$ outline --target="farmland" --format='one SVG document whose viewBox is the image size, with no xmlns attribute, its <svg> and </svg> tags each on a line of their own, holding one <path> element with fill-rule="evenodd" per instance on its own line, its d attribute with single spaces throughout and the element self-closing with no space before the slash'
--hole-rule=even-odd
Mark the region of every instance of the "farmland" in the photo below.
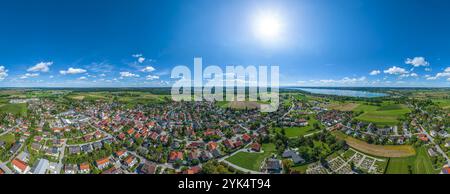
<svg viewBox="0 0 450 194">
<path fill-rule="evenodd" d="M 27 105 L 24 103 L 20 104 L 8 104 L 0 105 L 0 112 L 9 113 L 16 114 L 14 115 L 26 116 L 27 114 Z"/>
<path fill-rule="evenodd" d="M 354 111 L 357 112 L 361 112 L 362 114 L 355 118 L 358 120 L 366 122 L 371 122 L 381 126 L 390 125 L 395 125 L 399 123 L 398 119 L 400 118 L 407 113 L 411 112 L 410 111 L 405 105 L 399 104 L 394 104 L 386 102 L 379 106 L 362 104 L 355 108 Z"/>
<path fill-rule="evenodd" d="M 364 141 L 356 139 L 352 137 L 347 136 L 339 132 L 334 132 L 334 133 L 338 138 L 343 139 L 347 142 L 348 145 L 355 149 L 360 151 L 374 156 L 383 157 L 390 157 L 394 158 L 399 157 L 405 157 L 412 156 L 416 154 L 414 149 L 412 146 L 408 145 L 375 145 L 367 143 Z"/>
<path fill-rule="evenodd" d="M 417 155 L 408 157 L 396 158 L 391 158 L 389 162 L 388 167 L 386 171 L 387 174 L 435 174 L 439 172 L 439 170 L 435 170 L 425 148 L 423 147 L 417 149 Z"/>
</svg>

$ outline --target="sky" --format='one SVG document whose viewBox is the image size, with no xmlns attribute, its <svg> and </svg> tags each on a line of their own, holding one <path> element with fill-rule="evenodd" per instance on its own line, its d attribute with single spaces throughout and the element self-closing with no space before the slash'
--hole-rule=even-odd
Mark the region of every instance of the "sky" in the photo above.
<svg viewBox="0 0 450 194">
<path fill-rule="evenodd" d="M 228 65 L 278 65 L 280 69 L 280 82 L 282 86 L 335 86 L 450 87 L 450 0 L 317 0 L 270 1 L 258 0 L 178 0 L 153 1 L 149 0 L 1 0 L 0 5 L 0 87 L 148 87 L 171 86 L 176 80 L 170 78 L 171 69 L 180 64 L 193 68 L 194 57 L 202 57 L 204 65 L 217 65 L 223 68 Z"/>
</svg>

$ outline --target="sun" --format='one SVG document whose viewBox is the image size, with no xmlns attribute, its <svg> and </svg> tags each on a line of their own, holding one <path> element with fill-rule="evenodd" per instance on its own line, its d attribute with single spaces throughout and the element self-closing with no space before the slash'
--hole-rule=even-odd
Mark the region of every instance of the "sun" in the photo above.
<svg viewBox="0 0 450 194">
<path fill-rule="evenodd" d="M 271 12 L 261 12 L 255 17 L 254 26 L 254 32 L 256 36 L 262 40 L 267 41 L 273 41 L 279 38 L 280 38 L 282 31 L 282 20 L 278 14 Z"/>
</svg>

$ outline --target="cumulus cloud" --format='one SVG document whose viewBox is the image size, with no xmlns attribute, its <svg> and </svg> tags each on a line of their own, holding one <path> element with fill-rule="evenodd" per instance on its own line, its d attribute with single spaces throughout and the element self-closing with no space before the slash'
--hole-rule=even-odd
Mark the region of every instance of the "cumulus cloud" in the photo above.
<svg viewBox="0 0 450 194">
<path fill-rule="evenodd" d="M 409 64 L 414 66 L 415 67 L 425 66 L 429 66 L 429 62 L 426 61 L 424 57 L 414 57 L 413 59 L 409 58 L 408 57 L 405 61 L 405 64 Z"/>
<path fill-rule="evenodd" d="M 128 77 L 141 77 L 139 75 L 131 73 L 132 72 L 120 72 L 120 76 L 121 78 Z"/>
<path fill-rule="evenodd" d="M 87 72 L 86 70 L 78 68 L 73 68 L 71 67 L 67 70 L 62 70 L 61 69 L 60 74 L 64 75 L 71 74 L 79 74 Z"/>
<path fill-rule="evenodd" d="M 384 73 L 394 75 L 396 75 L 405 74 L 409 72 L 407 71 L 403 68 L 398 67 L 394 66 L 386 70 L 384 70 Z"/>
<path fill-rule="evenodd" d="M 52 62 L 42 62 L 38 63 L 34 66 L 27 69 L 27 71 L 32 72 L 48 72 L 49 70 L 49 66 L 50 66 L 54 63 Z"/>
<path fill-rule="evenodd" d="M 27 73 L 23 75 L 19 78 L 21 79 L 25 79 L 33 77 L 37 77 L 40 75 L 37 73 Z"/>
<path fill-rule="evenodd" d="M 409 73 L 411 74 L 405 73 L 407 74 L 402 74 L 398 77 L 401 78 L 414 77 L 418 77 L 418 74 L 416 73 Z"/>
<path fill-rule="evenodd" d="M 370 75 L 374 76 L 379 74 L 382 72 L 379 70 L 374 70 L 370 72 Z"/>
<path fill-rule="evenodd" d="M 428 79 L 426 80 L 435 80 L 440 78 L 447 77 L 447 78 L 450 77 L 450 67 L 448 67 L 442 72 L 438 73 L 434 76 L 426 78 Z"/>
<path fill-rule="evenodd" d="M 0 81 L 5 79 L 8 75 L 7 73 L 8 71 L 4 66 L 0 66 Z"/>
<path fill-rule="evenodd" d="M 139 63 L 143 63 L 146 59 L 147 58 L 144 58 L 142 54 L 136 54 L 132 55 L 135 59 L 136 57 Z"/>
<path fill-rule="evenodd" d="M 151 72 L 155 71 L 155 68 L 151 66 L 147 66 L 144 68 L 140 70 L 143 72 Z"/>
<path fill-rule="evenodd" d="M 154 80 L 159 79 L 159 76 L 153 75 L 150 75 L 146 76 L 146 79 L 149 80 Z"/>
</svg>

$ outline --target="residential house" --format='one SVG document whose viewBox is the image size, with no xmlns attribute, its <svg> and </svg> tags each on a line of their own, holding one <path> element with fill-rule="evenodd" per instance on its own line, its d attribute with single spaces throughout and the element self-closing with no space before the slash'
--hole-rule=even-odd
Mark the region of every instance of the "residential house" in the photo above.
<svg viewBox="0 0 450 194">
<path fill-rule="evenodd" d="M 32 174 L 46 174 L 47 171 L 49 167 L 49 161 L 45 159 L 39 159 L 34 167 L 32 171 Z"/>
<path fill-rule="evenodd" d="M 110 163 L 109 157 L 107 157 L 102 159 L 96 160 L 96 164 L 97 168 L 99 168 L 101 170 L 107 167 Z"/>
<path fill-rule="evenodd" d="M 83 163 L 79 165 L 79 172 L 83 174 L 89 173 L 90 171 L 90 167 L 89 163 Z"/>
<path fill-rule="evenodd" d="M 15 170 L 19 173 L 21 174 L 25 174 L 29 172 L 30 170 L 30 168 L 25 162 L 18 159 L 13 159 L 11 162 L 12 165 L 14 169 Z"/>
<path fill-rule="evenodd" d="M 126 166 L 131 168 L 132 167 L 137 163 L 137 161 L 136 157 L 130 155 L 130 156 L 127 157 L 124 161 L 124 163 Z"/>
</svg>

